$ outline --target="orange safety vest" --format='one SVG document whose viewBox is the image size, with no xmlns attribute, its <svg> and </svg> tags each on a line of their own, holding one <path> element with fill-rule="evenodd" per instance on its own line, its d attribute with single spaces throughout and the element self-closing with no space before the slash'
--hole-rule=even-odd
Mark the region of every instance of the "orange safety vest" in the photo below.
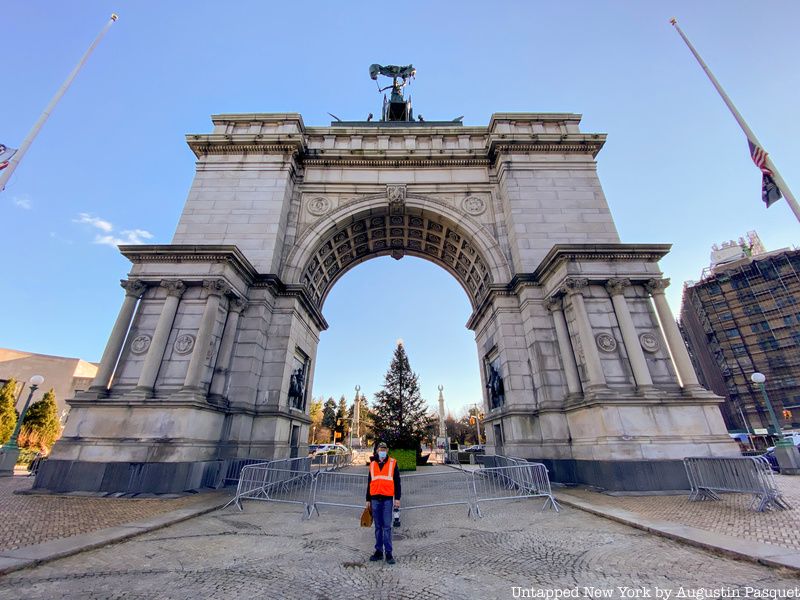
<svg viewBox="0 0 800 600">
<path fill-rule="evenodd" d="M 388 458 L 381 469 L 378 459 L 370 462 L 370 474 L 371 478 L 369 488 L 370 496 L 383 496 L 394 497 L 394 484 L 393 475 L 396 464 L 396 460 L 392 458 Z"/>
</svg>

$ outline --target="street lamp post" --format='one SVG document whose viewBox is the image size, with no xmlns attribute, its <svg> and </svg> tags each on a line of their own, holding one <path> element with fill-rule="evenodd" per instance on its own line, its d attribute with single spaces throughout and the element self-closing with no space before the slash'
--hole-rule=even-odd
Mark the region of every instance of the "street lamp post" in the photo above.
<svg viewBox="0 0 800 600">
<path fill-rule="evenodd" d="M 751 376 L 751 381 L 759 387 L 770 415 L 771 424 L 774 430 L 774 435 L 778 437 L 780 442 L 782 437 L 782 429 L 778 420 L 772 404 L 765 389 L 765 383 L 766 379 L 765 375 L 759 372 L 754 372 Z"/>
<path fill-rule="evenodd" d="M 751 381 L 759 387 L 770 415 L 771 424 L 775 434 L 778 438 L 775 443 L 775 456 L 782 474 L 786 474 L 793 475 L 800 474 L 800 456 L 794 444 L 791 440 L 785 440 L 782 435 L 782 430 L 771 402 L 765 388 L 765 383 L 766 379 L 765 375 L 759 372 L 756 372 L 751 375 Z"/>
<path fill-rule="evenodd" d="M 28 397 L 20 414 L 13 432 L 9 440 L 0 449 L 0 476 L 13 476 L 14 468 L 19 455 L 19 448 L 17 444 L 19 432 L 27 412 L 34 393 L 44 381 L 44 377 L 40 375 L 34 375 L 29 379 L 30 389 Z"/>
</svg>

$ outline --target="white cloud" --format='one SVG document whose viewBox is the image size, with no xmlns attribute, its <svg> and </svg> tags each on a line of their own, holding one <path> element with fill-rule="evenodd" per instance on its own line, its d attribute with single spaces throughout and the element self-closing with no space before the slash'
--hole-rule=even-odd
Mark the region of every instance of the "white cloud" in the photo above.
<svg viewBox="0 0 800 600">
<path fill-rule="evenodd" d="M 25 210 L 32 210 L 32 205 L 31 201 L 29 197 L 25 195 L 21 196 L 15 196 L 13 199 L 14 204 L 18 207 Z"/>
<path fill-rule="evenodd" d="M 97 228 L 105 232 L 110 233 L 113 229 L 113 225 L 109 222 L 98 217 L 94 217 L 87 213 L 80 213 L 78 219 L 73 219 L 73 222 L 87 224 Z"/>
<path fill-rule="evenodd" d="M 146 240 L 150 240 L 153 236 L 149 231 L 138 229 L 133 230 L 125 230 L 120 232 L 121 237 L 116 237 L 112 235 L 95 235 L 94 243 L 116 247 L 120 245 L 137 245 L 144 244 Z"/>
<path fill-rule="evenodd" d="M 141 229 L 121 230 L 118 235 L 114 235 L 114 227 L 112 223 L 99 217 L 86 213 L 80 213 L 77 219 L 73 219 L 73 222 L 90 225 L 104 233 L 96 233 L 93 243 L 115 247 L 122 245 L 138 245 L 146 243 L 146 240 L 152 239 L 153 235 L 148 231 Z"/>
</svg>

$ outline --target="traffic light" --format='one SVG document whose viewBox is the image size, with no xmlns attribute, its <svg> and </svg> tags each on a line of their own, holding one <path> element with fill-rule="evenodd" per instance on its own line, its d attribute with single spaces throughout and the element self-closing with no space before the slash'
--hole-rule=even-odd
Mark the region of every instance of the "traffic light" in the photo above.
<svg viewBox="0 0 800 600">
<path fill-rule="evenodd" d="M 784 420 L 791 421 L 792 417 L 792 413 L 791 410 L 785 409 L 781 412 L 783 412 L 783 416 Z"/>
<path fill-rule="evenodd" d="M 471 425 L 475 425 L 475 418 L 474 416 L 470 416 L 469 420 L 469 424 Z"/>
</svg>

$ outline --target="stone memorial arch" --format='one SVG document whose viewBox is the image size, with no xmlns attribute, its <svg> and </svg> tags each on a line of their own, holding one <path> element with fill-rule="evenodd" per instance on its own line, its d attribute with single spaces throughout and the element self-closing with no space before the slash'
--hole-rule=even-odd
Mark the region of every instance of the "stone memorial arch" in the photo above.
<svg viewBox="0 0 800 600">
<path fill-rule="evenodd" d="M 327 127 L 307 127 L 299 114 L 214 115 L 212 133 L 186 136 L 197 159 L 195 176 L 171 245 L 120 246 L 133 267 L 122 285 L 125 297 L 91 389 L 74 397 L 64 433 L 38 475 L 35 487 L 59 490 L 170 492 L 195 488 L 213 479 L 225 459 L 304 456 L 309 424 L 308 409 L 320 333 L 328 327 L 322 312 L 326 295 L 344 273 L 361 262 L 380 255 L 422 257 L 446 269 L 461 284 L 473 307 L 466 326 L 476 333 L 489 451 L 544 461 L 555 480 L 588 483 L 612 489 L 671 489 L 684 486 L 682 456 L 735 454 L 718 409 L 720 399 L 700 387 L 663 293 L 667 284 L 657 264 L 670 248 L 668 244 L 621 244 L 597 176 L 595 158 L 606 140 L 603 134 L 581 133 L 577 114 L 494 114 L 487 126 L 465 126 L 456 122 L 411 121 L 410 102 L 400 112 L 387 103 L 382 122 L 335 122 Z"/>
</svg>

